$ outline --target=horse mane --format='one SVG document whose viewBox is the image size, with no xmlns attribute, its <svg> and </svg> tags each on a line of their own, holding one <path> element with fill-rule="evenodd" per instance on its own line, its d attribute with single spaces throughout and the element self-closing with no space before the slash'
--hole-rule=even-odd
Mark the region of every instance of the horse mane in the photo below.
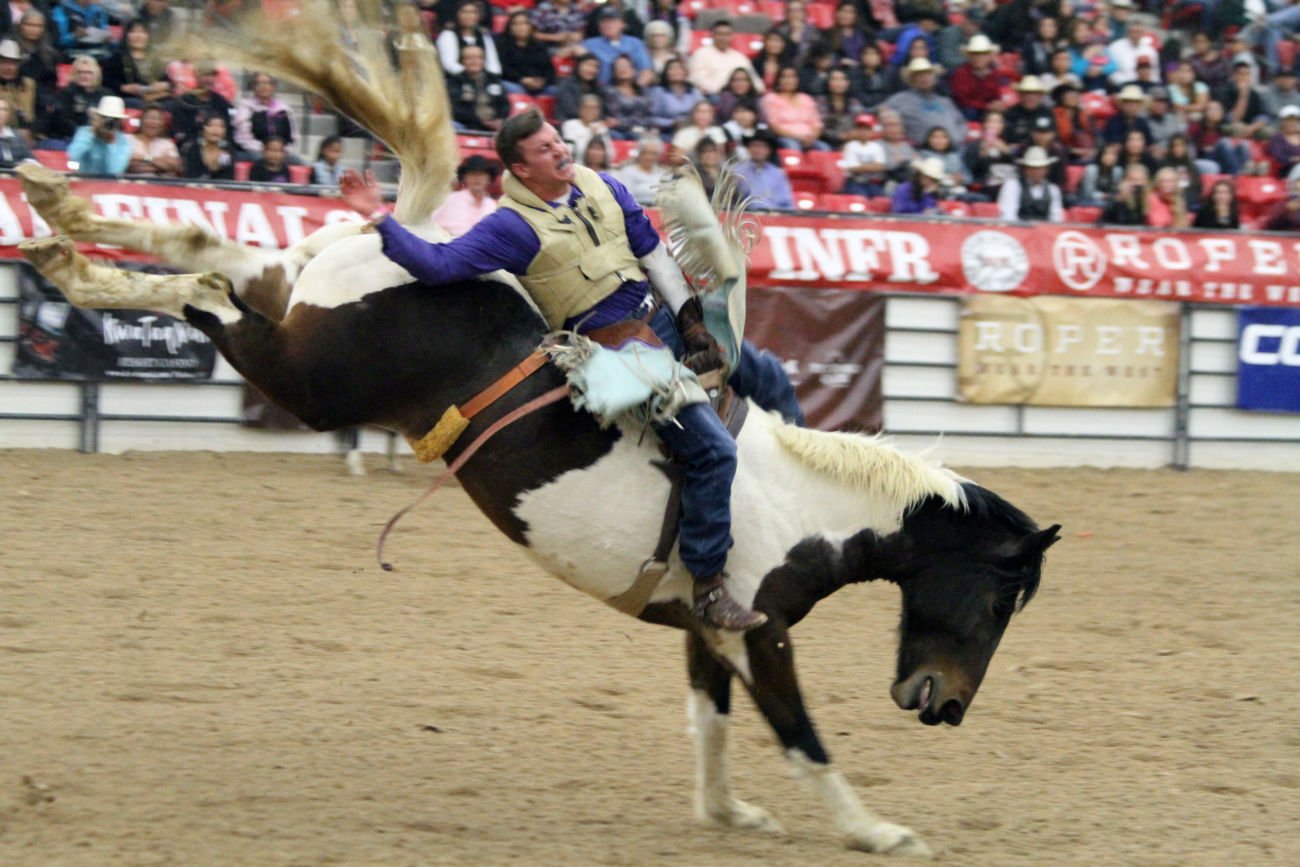
<svg viewBox="0 0 1300 867">
<path fill-rule="evenodd" d="M 777 425 L 774 429 L 775 438 L 790 453 L 808 467 L 873 496 L 891 501 L 901 514 L 930 497 L 936 497 L 953 509 L 966 510 L 969 485 L 958 475 L 923 456 L 903 454 L 882 437 L 840 432 L 826 432 L 789 425 Z"/>
<path fill-rule="evenodd" d="M 1000 526 L 1016 536 L 1023 536 L 1038 532 L 1038 526 L 1027 514 L 997 494 L 973 482 L 963 480 L 961 485 L 968 509 L 974 517 L 980 518 Z"/>
<path fill-rule="evenodd" d="M 193 59 L 218 57 L 292 82 L 319 95 L 386 144 L 399 159 L 401 168 L 395 215 L 404 225 L 424 224 L 449 193 L 460 157 L 443 75 L 435 50 L 428 47 L 400 52 L 401 70 L 394 69 L 381 38 L 375 2 L 361 2 L 366 25 L 356 51 L 349 51 L 339 40 L 339 21 L 333 5 L 319 0 L 305 0 L 301 14 L 274 21 L 257 12 L 242 16 L 235 26 L 206 28 L 202 34 L 184 37 L 175 52 Z"/>
</svg>

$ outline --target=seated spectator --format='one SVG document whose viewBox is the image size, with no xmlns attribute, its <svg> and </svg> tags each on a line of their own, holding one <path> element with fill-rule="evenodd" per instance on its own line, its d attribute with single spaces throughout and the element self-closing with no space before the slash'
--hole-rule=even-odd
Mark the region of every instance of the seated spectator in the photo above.
<svg viewBox="0 0 1300 867">
<path fill-rule="evenodd" d="M 1173 110 L 1168 92 L 1164 87 L 1153 87 L 1147 92 L 1150 103 L 1147 119 L 1147 123 L 1152 135 L 1151 143 L 1154 157 L 1158 160 L 1163 159 L 1173 136 L 1189 132 L 1186 119 Z"/>
<path fill-rule="evenodd" d="M 650 122 L 662 135 L 669 135 L 686 119 L 694 105 L 704 98 L 699 90 L 688 82 L 686 65 L 680 58 L 673 58 L 666 63 L 661 74 L 660 81 L 650 92 L 651 103 Z"/>
<path fill-rule="evenodd" d="M 1184 60 L 1175 64 L 1168 76 L 1168 90 L 1172 107 L 1190 122 L 1198 121 L 1210 99 L 1209 89 L 1205 83 L 1197 80 L 1195 72 L 1191 64 Z"/>
<path fill-rule="evenodd" d="M 591 139 L 600 138 L 607 145 L 607 149 L 612 149 L 609 139 L 609 128 L 604 118 L 604 101 L 594 94 L 585 96 L 581 100 L 578 118 L 565 121 L 558 130 L 561 137 L 570 145 L 575 159 L 581 162 L 581 157 Z"/>
<path fill-rule="evenodd" d="M 1213 184 L 1206 202 L 1197 212 L 1193 224 L 1195 228 L 1210 230 L 1235 230 L 1241 228 L 1235 187 L 1230 180 L 1218 180 Z"/>
<path fill-rule="evenodd" d="M 444 202 L 433 214 L 432 221 L 444 229 L 454 238 L 465 234 L 481 219 L 496 210 L 497 203 L 489 194 L 489 188 L 500 173 L 500 164 L 476 154 L 464 159 L 457 171 L 457 178 L 461 188 L 451 193 Z"/>
<path fill-rule="evenodd" d="M 651 63 L 657 77 L 661 78 L 665 67 L 668 62 L 681 57 L 674 45 L 674 35 L 673 26 L 666 21 L 660 20 L 653 20 L 646 24 L 643 36 Z"/>
<path fill-rule="evenodd" d="M 702 185 L 706 194 L 711 200 L 720 176 L 723 163 L 723 157 L 722 146 L 710 137 L 703 137 L 697 143 L 693 151 L 693 164 L 700 176 Z"/>
<path fill-rule="evenodd" d="M 1022 78 L 1015 88 L 1019 95 L 1018 103 L 1005 111 L 1006 139 L 1012 146 L 1022 147 L 1028 144 L 1033 129 L 1040 119 L 1054 120 L 1052 112 L 1046 101 L 1047 89 L 1036 76 L 1028 75 Z"/>
<path fill-rule="evenodd" d="M 588 95 L 601 96 L 601 85 L 599 81 L 600 61 L 594 55 L 584 54 L 576 59 L 573 74 L 561 80 L 557 86 L 555 114 L 558 121 L 564 122 L 578 117 L 581 99 Z"/>
<path fill-rule="evenodd" d="M 777 137 L 767 130 L 758 130 L 743 141 L 749 157 L 735 166 L 735 171 L 744 184 L 743 194 L 751 197 L 754 208 L 781 209 L 794 209 L 793 194 L 788 177 L 778 164 L 776 151 Z"/>
<path fill-rule="evenodd" d="M 874 33 L 869 32 L 859 21 L 859 11 L 853 0 L 842 0 L 834 11 L 832 26 L 823 33 L 822 43 L 831 50 L 835 63 L 844 62 L 855 63 L 863 47 L 874 40 Z"/>
<path fill-rule="evenodd" d="M 1148 56 L 1152 49 L 1142 44 L 1143 28 L 1138 22 L 1128 22 L 1124 29 L 1123 34 L 1108 45 L 1107 52 L 1115 66 L 1115 70 L 1110 75 L 1111 81 L 1118 86 L 1125 86 L 1135 82 L 1137 78 L 1137 68 L 1139 60 L 1144 54 Z"/>
<path fill-rule="evenodd" d="M 1149 177 L 1153 177 L 1158 169 L 1158 162 L 1150 152 L 1148 140 L 1139 130 L 1132 130 L 1127 136 L 1122 145 L 1120 161 L 1123 166 L 1136 162 L 1142 163 L 1147 170 Z"/>
<path fill-rule="evenodd" d="M 464 73 L 462 53 L 466 47 L 478 47 L 483 53 L 483 71 L 499 77 L 502 72 L 502 65 L 491 32 L 481 25 L 480 8 L 477 0 L 460 0 L 456 7 L 455 20 L 438 35 L 435 43 L 444 71 L 450 76 Z"/>
<path fill-rule="evenodd" d="M 963 151 L 963 158 L 972 181 L 972 187 L 978 188 L 982 195 L 991 200 L 995 200 L 1002 184 L 1009 178 L 1016 175 L 1018 168 L 1015 162 L 1015 151 L 1004 138 L 1005 120 L 1002 111 L 990 110 L 985 116 L 979 138 L 966 144 Z"/>
<path fill-rule="evenodd" d="M 265 141 L 261 158 L 255 161 L 251 167 L 248 179 L 253 182 L 264 183 L 278 183 L 287 184 L 290 180 L 286 158 L 284 141 L 274 136 Z"/>
<path fill-rule="evenodd" d="M 1047 180 L 1064 190 L 1069 182 L 1066 168 L 1069 158 L 1068 152 L 1057 138 L 1055 125 L 1052 119 L 1041 117 L 1035 121 L 1027 147 L 1037 147 L 1044 151 L 1053 161 L 1048 169 Z"/>
<path fill-rule="evenodd" d="M 484 67 L 484 50 L 476 45 L 468 45 L 461 48 L 460 64 L 463 72 L 448 77 L 447 84 L 448 95 L 453 109 L 453 122 L 462 130 L 497 130 L 509 115 L 510 107 L 505 88 L 500 76 L 486 71 Z"/>
<path fill-rule="evenodd" d="M 44 146 L 48 148 L 62 149 L 79 128 L 90 126 L 89 113 L 104 97 L 110 95 L 101 85 L 101 72 L 99 63 L 90 55 L 79 55 L 73 62 L 70 82 L 59 92 L 51 111 L 44 117 L 42 134 L 48 140 Z"/>
<path fill-rule="evenodd" d="M 905 136 L 902 120 L 896 112 L 886 109 L 878 113 L 883 137 L 877 140 L 855 139 L 847 143 L 844 150 L 843 166 L 847 176 L 844 192 L 871 197 L 887 194 L 892 185 L 906 179 L 912 164 L 919 156 Z M 857 125 L 859 130 L 869 127 L 871 120 L 869 114 L 858 117 Z"/>
<path fill-rule="evenodd" d="M 37 115 L 37 88 L 34 79 L 21 74 L 22 53 L 16 42 L 10 39 L 4 39 L 0 44 L 0 96 L 5 99 L 10 109 L 10 114 L 5 123 L 12 123 L 18 129 L 30 132 Z"/>
<path fill-rule="evenodd" d="M 218 73 L 215 61 L 205 60 L 196 64 L 196 86 L 176 99 L 172 111 L 172 135 L 180 150 L 184 151 L 185 145 L 200 138 L 207 119 L 214 116 L 221 117 L 227 132 L 227 142 L 232 152 L 234 147 L 233 135 L 229 129 L 229 122 L 233 112 L 231 103 L 213 89 Z"/>
<path fill-rule="evenodd" d="M 9 122 L 11 112 L 8 100 L 5 96 L 0 96 L 0 168 L 10 169 L 20 163 L 32 160 L 32 154 L 29 146 L 24 136 L 12 127 Z"/>
<path fill-rule="evenodd" d="M 331 135 L 322 140 L 319 146 L 316 160 L 312 165 L 312 184 L 328 187 L 332 189 L 337 188 L 341 180 L 344 169 L 340 162 L 343 150 L 342 138 L 337 135 Z"/>
<path fill-rule="evenodd" d="M 671 140 L 672 145 L 678 152 L 683 154 L 691 152 L 702 138 L 710 138 L 723 149 L 729 144 L 730 140 L 725 130 L 716 124 L 716 115 L 713 107 L 707 100 L 703 99 L 693 107 L 689 119 L 689 124 L 679 129 L 673 136 Z"/>
<path fill-rule="evenodd" d="M 1106 71 L 1109 67 L 1106 63 L 1106 56 L 1103 51 L 1103 54 L 1090 56 L 1087 61 L 1080 76 L 1081 87 L 1085 92 L 1110 94 L 1118 90 L 1111 83 L 1110 78 Z"/>
<path fill-rule="evenodd" d="M 585 13 L 576 0 L 544 0 L 531 11 L 531 19 L 536 31 L 536 38 L 546 46 L 555 57 L 572 57 L 584 53 L 582 46 L 585 27 Z"/>
<path fill-rule="evenodd" d="M 1140 131 L 1148 142 L 1152 139 L 1152 133 L 1145 116 L 1147 100 L 1146 94 L 1135 85 L 1128 85 L 1121 90 L 1117 98 L 1118 112 L 1108 120 L 1103 129 L 1102 137 L 1105 142 L 1123 142 L 1131 131 Z"/>
<path fill-rule="evenodd" d="M 1020 51 L 1023 70 L 1028 74 L 1041 76 L 1052 70 L 1051 59 L 1058 49 L 1064 48 L 1066 42 L 1060 37 L 1058 20 L 1046 14 L 1036 22 L 1034 35 L 1026 40 Z"/>
<path fill-rule="evenodd" d="M 604 89 L 605 122 L 612 138 L 630 141 L 638 139 L 650 129 L 653 100 L 649 93 L 643 90 L 637 82 L 636 70 L 630 58 L 622 56 L 613 61 L 610 84 Z"/>
<path fill-rule="evenodd" d="M 1065 81 L 1052 91 L 1053 111 L 1058 139 L 1068 152 L 1070 162 L 1087 164 L 1094 160 L 1097 152 L 1097 137 L 1095 124 L 1091 116 L 1081 108 L 1079 86 L 1073 81 Z"/>
<path fill-rule="evenodd" d="M 650 43 L 655 33 L 660 32 L 659 24 L 669 26 L 667 47 L 672 51 L 672 56 L 685 57 L 690 51 L 692 27 L 691 20 L 686 14 L 687 10 L 681 7 L 680 0 L 640 0 L 633 7 L 645 22 L 641 37 L 647 44 L 647 48 L 655 65 L 657 75 L 661 73 L 663 63 L 656 60 Z"/>
<path fill-rule="evenodd" d="M 1209 35 L 1204 32 L 1195 32 L 1192 37 L 1192 55 L 1189 61 L 1197 79 L 1205 84 L 1212 94 L 1229 83 L 1232 73 L 1232 69 L 1229 59 L 1218 49 Z"/>
<path fill-rule="evenodd" d="M 749 73 L 756 89 L 761 93 L 764 89 L 748 57 L 732 46 L 734 27 L 729 19 L 724 18 L 715 21 L 711 28 L 712 45 L 702 45 L 689 59 L 690 81 L 705 94 L 711 96 L 719 93 L 731 78 L 733 72 L 739 68 Z"/>
<path fill-rule="evenodd" d="M 166 133 L 166 114 L 160 106 L 154 105 L 144 109 L 141 116 L 139 131 L 131 138 L 131 150 L 127 173 L 134 175 L 150 175 L 160 177 L 178 177 L 181 166 L 179 152 L 174 142 Z"/>
<path fill-rule="evenodd" d="M 1021 174 L 1007 179 L 1000 188 L 997 201 L 1000 217 L 1005 220 L 1033 222 L 1044 221 L 1059 223 L 1065 220 L 1061 188 L 1047 180 L 1048 170 L 1054 161 L 1042 148 L 1031 146 L 1017 162 L 1022 168 Z"/>
<path fill-rule="evenodd" d="M 931 129 L 919 153 L 921 160 L 937 160 L 943 168 L 942 186 L 949 196 L 960 196 L 965 194 L 970 181 L 969 173 L 959 151 L 955 146 L 946 129 L 936 126 Z"/>
<path fill-rule="evenodd" d="M 934 157 L 915 162 L 910 179 L 899 184 L 892 195 L 890 214 L 940 214 L 939 197 L 944 174 L 942 162 Z"/>
<path fill-rule="evenodd" d="M 664 149 L 662 140 L 654 136 L 646 136 L 640 140 L 633 159 L 616 168 L 611 174 L 624 185 L 637 203 L 643 206 L 652 206 L 659 185 L 667 174 L 667 169 L 661 164 Z"/>
<path fill-rule="evenodd" d="M 1272 81 L 1261 92 L 1265 113 L 1272 117 L 1280 117 L 1282 110 L 1288 106 L 1300 108 L 1300 91 L 1297 87 L 1297 77 L 1294 69 L 1284 66 L 1275 73 Z"/>
<path fill-rule="evenodd" d="M 864 107 L 851 93 L 851 81 L 848 70 L 843 68 L 832 69 L 828 76 L 826 94 L 815 99 L 822 122 L 821 140 L 832 150 L 839 150 L 853 130 L 857 116 L 864 112 Z"/>
<path fill-rule="evenodd" d="M 1138 226 L 1147 225 L 1147 210 L 1150 200 L 1148 195 L 1149 175 L 1145 167 L 1139 163 L 1134 163 L 1125 168 L 1122 180 L 1105 207 L 1099 221 L 1107 225 Z"/>
<path fill-rule="evenodd" d="M 171 97 L 171 86 L 163 59 L 155 55 L 150 44 L 150 31 L 143 21 L 137 20 L 125 25 L 119 52 L 105 62 L 103 67 L 104 87 L 111 92 L 122 97 L 128 107 L 141 108 L 147 105 L 159 103 Z"/>
<path fill-rule="evenodd" d="M 949 76 L 948 85 L 954 102 L 968 120 L 979 120 L 990 107 L 1002 105 L 1002 90 L 1010 84 L 1006 74 L 997 68 L 996 46 L 984 34 L 975 34 L 964 48 L 966 62 L 955 68 Z"/>
<path fill-rule="evenodd" d="M 508 90 L 536 95 L 543 93 L 555 84 L 556 71 L 545 45 L 536 39 L 531 21 L 526 11 L 516 11 L 510 15 L 505 32 L 496 36 L 496 52 L 501 61 L 501 76 Z"/>
<path fill-rule="evenodd" d="M 749 105 L 762 119 L 761 100 L 762 95 L 757 86 L 753 74 L 746 69 L 737 69 L 732 72 L 725 88 L 717 95 L 716 104 L 717 118 L 721 121 L 728 120 L 736 107 L 742 104 Z"/>
<path fill-rule="evenodd" d="M 1288 177 L 1293 169 L 1300 164 L 1300 107 L 1287 106 L 1282 109 L 1279 119 L 1279 130 L 1269 140 L 1266 147 L 1266 153 L 1272 163 L 1274 176 L 1281 178 Z"/>
<path fill-rule="evenodd" d="M 45 15 L 34 7 L 24 11 L 12 35 L 22 52 L 23 60 L 20 70 L 21 75 L 31 78 L 37 85 L 36 113 L 33 127 L 40 127 L 39 119 L 45 108 L 54 103 L 58 89 L 58 68 L 60 56 L 48 31 Z"/>
<path fill-rule="evenodd" d="M 229 143 L 226 119 L 217 114 L 212 114 L 205 118 L 198 137 L 190 141 L 181 149 L 182 163 L 182 176 L 186 178 L 212 180 L 234 180 L 234 155 Z"/>
<path fill-rule="evenodd" d="M 937 93 L 935 89 L 936 80 L 935 69 L 929 60 L 918 58 L 909 63 L 904 69 L 907 90 L 897 93 L 885 101 L 884 105 L 898 112 L 902 117 L 908 141 L 919 142 L 932 126 L 940 125 L 946 128 L 954 140 L 962 140 L 966 125 L 964 117 L 951 100 Z"/>
<path fill-rule="evenodd" d="M 786 66 L 779 72 L 775 89 L 764 95 L 761 101 L 763 113 L 769 127 L 779 138 L 779 147 L 796 150 L 829 150 L 828 146 L 820 140 L 822 129 L 822 120 L 815 101 L 808 94 L 799 92 L 799 72 L 794 66 Z"/>
<path fill-rule="evenodd" d="M 943 13 L 936 7 L 925 6 L 918 10 L 913 23 L 903 28 L 899 33 L 895 42 L 896 47 L 892 62 L 895 67 L 902 68 L 905 64 L 909 64 L 916 58 L 911 52 L 913 43 L 919 41 L 925 44 L 924 57 L 931 61 L 937 58 L 937 33 L 943 25 Z"/>
<path fill-rule="evenodd" d="M 585 148 L 580 153 L 579 163 L 594 171 L 608 173 L 612 167 L 610 161 L 611 147 L 608 143 L 608 138 L 594 136 L 588 140 Z"/>
<path fill-rule="evenodd" d="M 794 53 L 785 36 L 779 29 L 772 28 L 764 36 L 762 49 L 752 62 L 755 75 L 763 84 L 764 90 L 770 90 L 775 86 L 777 73 L 783 66 L 791 65 Z"/>
<path fill-rule="evenodd" d="M 809 22 L 806 0 L 789 0 L 786 5 L 784 21 L 775 28 L 786 38 L 792 53 L 791 62 L 798 65 L 803 63 L 812 47 L 822 42 L 822 32 Z"/>
<path fill-rule="evenodd" d="M 597 15 L 599 35 L 585 40 L 582 44 L 585 49 L 600 60 L 599 83 L 606 86 L 610 81 L 614 59 L 622 55 L 627 55 L 634 65 L 638 84 L 643 87 L 653 86 L 655 79 L 654 68 L 644 44 L 640 39 L 625 33 L 626 23 L 621 10 L 607 6 L 600 9 Z"/>
<path fill-rule="evenodd" d="M 1276 231 L 1293 232 L 1300 231 L 1300 180 L 1288 181 L 1287 199 L 1273 206 L 1263 223 L 1262 228 L 1267 231 Z"/>
<path fill-rule="evenodd" d="M 1250 63 L 1242 60 L 1233 64 L 1231 81 L 1217 91 L 1216 97 L 1224 108 L 1227 122 L 1245 126 L 1245 137 L 1249 138 L 1264 125 L 1267 119 L 1264 113 L 1263 97 L 1253 83 L 1253 69 Z"/>
<path fill-rule="evenodd" d="M 255 160 L 260 156 L 268 139 L 275 137 L 284 142 L 286 155 L 291 155 L 298 140 L 296 122 L 289 107 L 276 96 L 276 81 L 270 74 L 258 72 L 252 75 L 252 95 L 239 101 L 235 109 L 234 120 L 234 140 L 246 159 Z"/>
<path fill-rule="evenodd" d="M 766 125 L 761 123 L 755 110 L 747 104 L 741 104 L 736 106 L 730 119 L 721 126 L 732 142 L 742 142 L 745 137 L 760 129 L 767 129 Z M 736 146 L 734 156 L 739 159 L 747 158 L 743 144 Z"/>
<path fill-rule="evenodd" d="M 1146 225 L 1158 228 L 1188 228 L 1191 224 L 1191 214 L 1187 209 L 1185 197 L 1179 185 L 1179 179 L 1177 171 L 1169 166 L 1158 170 L 1148 195 L 1147 217 Z"/>
<path fill-rule="evenodd" d="M 1175 134 L 1169 141 L 1165 156 L 1157 169 L 1170 168 L 1177 173 L 1188 211 L 1196 211 L 1201 204 L 1202 177 L 1194 156 L 1188 136 L 1184 134 Z"/>
<path fill-rule="evenodd" d="M 165 45 L 174 32 L 179 32 L 176 22 L 176 15 L 170 4 L 170 0 L 143 0 L 139 7 L 139 12 L 136 19 L 146 26 L 150 34 L 149 39 L 151 45 Z"/>
<path fill-rule="evenodd" d="M 106 48 L 111 41 L 109 16 L 103 6 L 93 0 L 87 0 L 83 3 L 76 0 L 62 0 L 51 10 L 51 21 L 55 34 L 55 45 L 66 53 L 95 54 L 106 57 L 111 52 Z"/>
<path fill-rule="evenodd" d="M 388 44 L 390 54 L 395 66 L 401 67 L 404 53 L 423 50 L 433 50 L 434 46 L 427 29 L 419 6 L 412 0 L 404 0 L 394 6 L 394 29 L 390 32 Z"/>
<path fill-rule="evenodd" d="M 67 150 L 68 161 L 78 163 L 77 171 L 81 174 L 119 177 L 124 174 L 130 161 L 132 145 L 129 136 L 123 131 L 122 126 L 125 116 L 125 107 L 121 98 L 114 96 L 104 96 L 89 114 L 90 124 L 78 128 Z"/>
<path fill-rule="evenodd" d="M 1078 199 L 1079 203 L 1089 205 L 1106 205 L 1120 188 L 1125 175 L 1126 167 L 1122 160 L 1122 144 L 1111 143 L 1103 146 L 1094 163 L 1088 165 L 1082 177 Z"/>
<path fill-rule="evenodd" d="M 1050 92 L 1060 85 L 1068 82 L 1078 85 L 1080 79 L 1072 71 L 1071 57 L 1068 49 L 1059 48 L 1049 57 L 1048 69 L 1038 77 L 1044 86 Z"/>
<path fill-rule="evenodd" d="M 873 109 L 894 93 L 891 74 L 885 67 L 880 48 L 874 43 L 870 43 L 862 49 L 857 67 L 852 70 L 853 93 L 866 109 Z"/>
</svg>

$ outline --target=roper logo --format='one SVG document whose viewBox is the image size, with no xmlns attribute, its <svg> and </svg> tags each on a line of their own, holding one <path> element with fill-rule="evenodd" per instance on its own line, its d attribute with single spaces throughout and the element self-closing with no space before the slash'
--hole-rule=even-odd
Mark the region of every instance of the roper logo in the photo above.
<svg viewBox="0 0 1300 867">
<path fill-rule="evenodd" d="M 1107 257 L 1101 248 L 1089 237 L 1081 232 L 1070 230 L 1058 234 L 1053 246 L 1053 262 L 1059 277 L 1068 288 L 1081 292 L 1087 292 L 1097 285 L 1106 271 Z"/>
<path fill-rule="evenodd" d="M 1005 233 L 991 230 L 982 230 L 973 234 L 966 239 L 961 248 L 961 262 L 965 278 L 970 285 L 984 292 L 1009 292 L 1019 287 L 1028 275 L 1030 267 L 1029 259 L 1023 247 L 1017 239 Z"/>
<path fill-rule="evenodd" d="M 1290 326 L 1255 323 L 1247 326 L 1242 330 L 1239 353 L 1240 360 L 1244 365 L 1273 366 L 1279 365 L 1300 367 L 1300 325 Z"/>
</svg>

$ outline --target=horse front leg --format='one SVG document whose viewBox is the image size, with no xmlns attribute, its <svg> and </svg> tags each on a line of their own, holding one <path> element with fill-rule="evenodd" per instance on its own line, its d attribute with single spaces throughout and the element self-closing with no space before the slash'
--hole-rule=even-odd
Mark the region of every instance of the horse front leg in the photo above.
<svg viewBox="0 0 1300 867">
<path fill-rule="evenodd" d="M 695 810 L 698 820 L 722 826 L 783 833 L 781 825 L 764 810 L 731 796 L 726 757 L 726 738 L 729 719 L 732 672 L 712 654 L 705 642 L 695 632 L 688 632 L 686 643 L 688 670 L 692 691 L 688 703 L 688 716 L 696 750 Z"/>
<path fill-rule="evenodd" d="M 842 773 L 832 765 L 804 705 L 795 673 L 792 645 L 786 627 L 775 619 L 744 636 L 749 674 L 747 685 L 756 703 L 779 738 L 795 771 L 823 801 L 850 849 L 885 854 L 930 857 L 933 852 L 911 829 L 883 821 L 865 808 Z"/>
</svg>

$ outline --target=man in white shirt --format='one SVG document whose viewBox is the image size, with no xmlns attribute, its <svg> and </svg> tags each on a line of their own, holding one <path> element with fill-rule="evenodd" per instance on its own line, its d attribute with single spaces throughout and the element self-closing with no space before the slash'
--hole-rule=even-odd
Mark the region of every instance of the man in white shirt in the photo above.
<svg viewBox="0 0 1300 867">
<path fill-rule="evenodd" d="M 711 28 L 712 45 L 702 45 L 689 59 L 689 80 L 704 93 L 710 96 L 716 95 L 725 87 L 734 71 L 739 68 L 747 71 L 754 80 L 755 88 L 761 92 L 764 88 L 762 80 L 756 73 L 749 58 L 737 49 L 731 47 L 734 30 L 731 20 L 723 18 L 715 21 Z"/>
<path fill-rule="evenodd" d="M 1040 221 L 1062 222 L 1065 218 L 1060 187 L 1047 181 L 1048 168 L 1055 160 L 1040 146 L 1030 146 L 1018 162 L 1022 168 L 1021 176 L 1011 178 L 1004 182 L 999 192 L 997 203 L 1000 219 L 1023 222 Z"/>
</svg>

